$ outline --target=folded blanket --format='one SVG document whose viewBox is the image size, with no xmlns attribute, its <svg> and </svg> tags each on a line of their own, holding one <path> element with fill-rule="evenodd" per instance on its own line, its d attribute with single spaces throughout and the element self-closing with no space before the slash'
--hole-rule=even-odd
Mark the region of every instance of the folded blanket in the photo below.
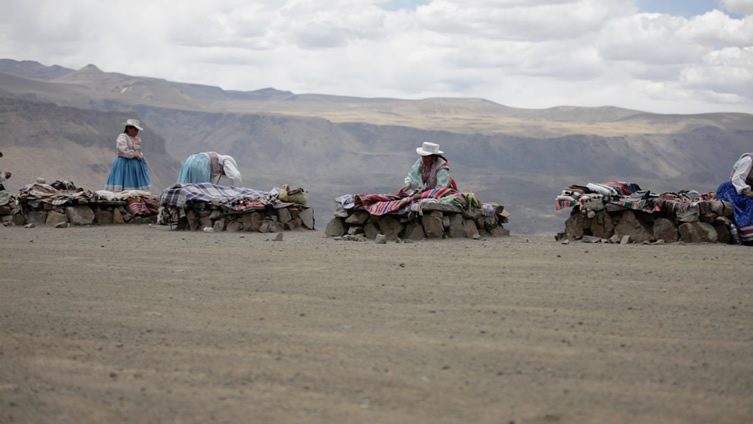
<svg viewBox="0 0 753 424">
<path fill-rule="evenodd" d="M 163 191 L 160 197 L 160 206 L 184 208 L 188 202 L 204 202 L 223 206 L 229 209 L 239 211 L 256 208 L 264 208 L 268 206 L 278 206 L 283 203 L 278 201 L 275 194 L 241 187 L 222 186 L 209 183 L 198 183 L 196 184 L 177 184 Z"/>
</svg>

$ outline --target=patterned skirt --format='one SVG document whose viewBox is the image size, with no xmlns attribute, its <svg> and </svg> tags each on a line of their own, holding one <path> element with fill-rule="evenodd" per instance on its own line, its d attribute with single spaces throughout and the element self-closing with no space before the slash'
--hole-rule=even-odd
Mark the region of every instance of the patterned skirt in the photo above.
<svg viewBox="0 0 753 424">
<path fill-rule="evenodd" d="M 744 242 L 753 242 L 753 198 L 742 194 L 738 194 L 731 181 L 726 181 L 717 188 L 717 198 L 732 203 L 734 212 L 733 217 L 739 233 L 740 239 Z"/>
<path fill-rule="evenodd" d="M 188 157 L 182 165 L 179 174 L 177 182 L 182 184 L 209 183 L 211 178 L 211 164 L 209 156 L 204 153 L 197 153 Z"/>
<path fill-rule="evenodd" d="M 117 192 L 125 190 L 148 190 L 151 183 L 147 161 L 140 159 L 132 159 L 121 157 L 117 157 L 113 163 L 111 172 L 106 182 L 105 189 L 110 191 Z"/>
</svg>

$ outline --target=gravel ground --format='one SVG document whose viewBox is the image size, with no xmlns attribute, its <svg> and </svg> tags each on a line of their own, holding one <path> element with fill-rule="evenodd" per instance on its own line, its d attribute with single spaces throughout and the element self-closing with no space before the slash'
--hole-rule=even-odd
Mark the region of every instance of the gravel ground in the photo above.
<svg viewBox="0 0 753 424">
<path fill-rule="evenodd" d="M 451 240 L 383 245 L 327 239 L 319 232 L 287 232 L 282 242 L 268 241 L 273 235 L 254 233 L 187 233 L 146 226 L 67 228 L 0 228 L 0 423 L 177 422 L 331 422 L 450 423 L 665 422 L 732 423 L 753 422 L 753 281 L 750 270 L 753 248 L 724 245 L 627 245 L 559 244 L 551 238 L 516 236 L 478 241 Z"/>
</svg>

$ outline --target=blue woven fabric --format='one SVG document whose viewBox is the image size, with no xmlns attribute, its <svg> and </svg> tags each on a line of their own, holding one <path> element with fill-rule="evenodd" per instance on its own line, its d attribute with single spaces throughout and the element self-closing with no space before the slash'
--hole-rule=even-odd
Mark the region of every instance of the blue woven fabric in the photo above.
<svg viewBox="0 0 753 424">
<path fill-rule="evenodd" d="M 122 157 L 117 157 L 113 163 L 111 172 L 106 182 L 105 189 L 110 191 L 117 192 L 125 190 L 148 190 L 151 183 L 147 162 L 142 159 L 130 159 Z"/>
<path fill-rule="evenodd" d="M 731 181 L 726 181 L 717 188 L 717 198 L 732 203 L 734 213 L 733 217 L 736 225 L 739 229 L 741 238 L 745 241 L 753 241 L 753 235 L 750 234 L 753 227 L 753 198 L 742 194 L 738 194 Z"/>
<path fill-rule="evenodd" d="M 209 156 L 204 153 L 196 153 L 188 157 L 184 162 L 181 167 L 177 181 L 180 184 L 209 183 L 211 178 L 211 165 Z"/>
</svg>

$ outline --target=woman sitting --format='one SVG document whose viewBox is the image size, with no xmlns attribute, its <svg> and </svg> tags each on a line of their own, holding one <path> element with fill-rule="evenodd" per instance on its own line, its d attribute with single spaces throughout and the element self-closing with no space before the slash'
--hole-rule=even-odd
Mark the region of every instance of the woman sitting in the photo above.
<svg viewBox="0 0 753 424">
<path fill-rule="evenodd" d="M 451 188 L 457 191 L 457 185 L 450 175 L 449 163 L 440 149 L 438 144 L 430 142 L 424 142 L 416 151 L 420 156 L 412 166 L 408 174 L 404 180 L 404 185 L 400 188 L 399 193 L 409 195 L 401 201 L 401 204 L 407 204 L 416 199 L 416 196 L 425 190 L 439 188 Z"/>
<path fill-rule="evenodd" d="M 717 188 L 717 198 L 732 203 L 734 212 L 734 220 L 737 227 L 740 239 L 743 242 L 749 243 L 753 242 L 753 192 L 751 188 L 753 185 L 753 153 L 744 153 L 734 164 L 730 180 L 723 183 Z"/>
<path fill-rule="evenodd" d="M 195 183 L 208 183 L 219 184 L 221 177 L 224 176 L 232 180 L 233 185 L 238 186 L 241 182 L 241 175 L 238 169 L 238 166 L 234 158 L 228 155 L 222 155 L 215 152 L 203 152 L 190 155 L 184 162 L 180 170 L 177 182 L 182 184 Z"/>
</svg>

